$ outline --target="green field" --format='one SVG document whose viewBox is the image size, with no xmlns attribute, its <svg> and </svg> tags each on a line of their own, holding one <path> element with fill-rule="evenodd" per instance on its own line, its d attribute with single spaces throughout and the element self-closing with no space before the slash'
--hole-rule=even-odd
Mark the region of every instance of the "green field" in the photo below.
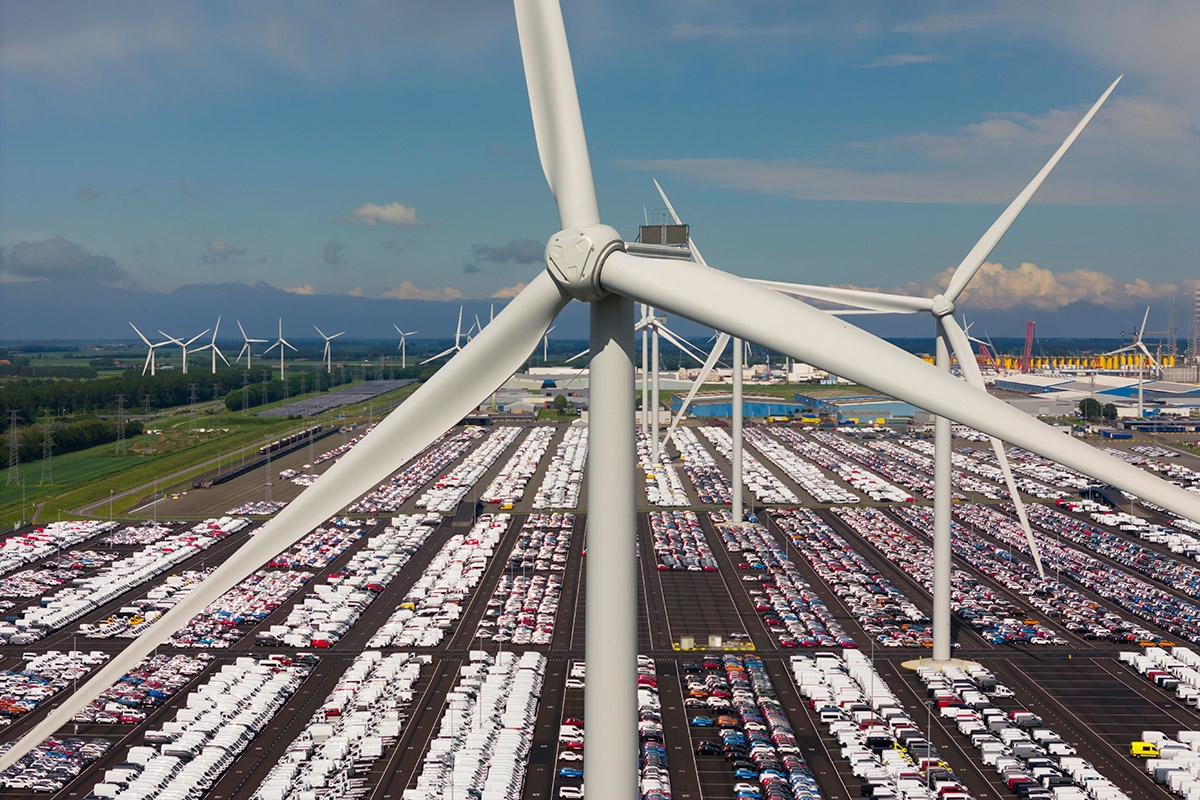
<svg viewBox="0 0 1200 800">
<path fill-rule="evenodd" d="M 112 443 L 52 458 L 53 485 L 41 485 L 42 461 L 22 464 L 19 471 L 25 486 L 0 484 L 0 530 L 9 529 L 18 519 L 30 519 L 35 507 L 41 506 L 37 520 L 46 521 L 73 516 L 82 506 L 133 490 L 149 492 L 157 480 L 161 491 L 173 485 L 190 485 L 191 480 L 223 463 L 240 460 L 242 450 L 249 461 L 261 445 L 289 432 L 318 422 L 331 423 L 330 414 L 308 419 L 264 418 L 253 416 L 261 407 L 246 414 L 225 411 L 223 405 L 208 403 L 207 407 L 220 409 L 219 413 L 198 413 L 195 418 L 195 431 L 191 431 L 192 417 L 187 408 L 168 409 L 158 413 L 146 426 L 164 432 L 129 438 L 126 442 L 128 453 L 118 456 Z M 373 415 L 378 421 L 385 410 L 414 392 L 418 383 L 361 403 L 342 407 L 331 413 L 343 416 L 333 424 L 363 424 Z M 271 405 L 280 405 L 300 399 L 295 397 Z M 107 503 L 101 511 L 97 516 L 107 516 Z"/>
</svg>

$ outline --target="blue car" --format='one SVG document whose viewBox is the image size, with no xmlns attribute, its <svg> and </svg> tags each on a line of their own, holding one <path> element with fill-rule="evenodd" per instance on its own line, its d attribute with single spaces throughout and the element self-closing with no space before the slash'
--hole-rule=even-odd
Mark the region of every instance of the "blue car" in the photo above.
<svg viewBox="0 0 1200 800">
<path fill-rule="evenodd" d="M 712 718 L 705 716 L 695 716 L 690 721 L 690 725 L 696 727 L 710 727 L 715 724 Z"/>
<path fill-rule="evenodd" d="M 744 767 L 734 770 L 734 777 L 737 779 L 744 779 L 749 780 L 758 779 L 759 776 L 757 772 L 751 769 Z"/>
<path fill-rule="evenodd" d="M 582 770 L 570 767 L 562 767 L 559 771 L 559 776 L 566 778 L 582 778 L 584 774 Z"/>
</svg>

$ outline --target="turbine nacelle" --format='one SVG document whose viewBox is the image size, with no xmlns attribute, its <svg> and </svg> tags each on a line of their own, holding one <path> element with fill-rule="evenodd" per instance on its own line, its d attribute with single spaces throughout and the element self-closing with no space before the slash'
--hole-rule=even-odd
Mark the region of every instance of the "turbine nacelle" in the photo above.
<svg viewBox="0 0 1200 800">
<path fill-rule="evenodd" d="M 944 295 L 939 293 L 932 298 L 931 303 L 930 312 L 939 319 L 945 317 L 953 315 L 955 308 L 955 303 Z"/>
<path fill-rule="evenodd" d="M 561 230 L 550 238 L 545 249 L 545 259 L 548 271 L 557 283 L 574 298 L 588 303 L 600 299 L 610 294 L 600 286 L 599 277 L 601 268 L 606 258 L 613 252 L 625 250 L 625 244 L 616 230 L 609 225 L 598 224 Z"/>
</svg>

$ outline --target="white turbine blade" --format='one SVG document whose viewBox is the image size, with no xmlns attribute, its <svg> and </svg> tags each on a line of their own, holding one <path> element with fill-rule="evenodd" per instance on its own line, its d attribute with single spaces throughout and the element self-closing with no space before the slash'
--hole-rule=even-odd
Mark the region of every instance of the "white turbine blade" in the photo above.
<svg viewBox="0 0 1200 800">
<path fill-rule="evenodd" d="M 1136 343 L 1118 349 L 1116 350 L 1101 354 L 1103 356 L 1115 355 L 1123 352 L 1132 351 L 1136 349 Z"/>
<path fill-rule="evenodd" d="M 293 350 L 294 352 L 298 349 L 285 340 L 280 339 L 281 343 L 287 347 Z"/>
<path fill-rule="evenodd" d="M 1157 371 L 1158 365 L 1154 357 L 1145 346 L 1143 342 L 1140 339 L 1137 343 L 1138 348 L 1150 362 Z"/>
<path fill-rule="evenodd" d="M 700 364 L 704 364 L 704 359 L 700 357 L 695 353 L 690 345 L 676 335 L 663 325 L 658 325 L 659 334 L 675 345 L 681 350 Z"/>
<path fill-rule="evenodd" d="M 966 384 L 916 357 L 864 331 L 808 305 L 742 279 L 689 262 L 637 256 L 615 251 L 605 262 L 600 276 L 602 288 L 718 329 L 844 377 L 1019 446 L 1114 485 L 1187 518 L 1200 522 L 1200 498 L 1073 438 L 1064 436 L 1019 410 Z"/>
<path fill-rule="evenodd" d="M 314 325 L 314 328 L 323 339 L 328 339 L 318 326 Z"/>
<path fill-rule="evenodd" d="M 139 337 L 147 346 L 151 346 L 151 343 L 149 341 L 135 325 L 130 321 L 130 325 L 135 331 Z"/>
<path fill-rule="evenodd" d="M 459 348 L 452 347 L 440 353 L 425 360 L 420 362 L 420 365 L 424 365 L 438 359 L 450 354 L 454 353 Z"/>
<path fill-rule="evenodd" d="M 240 320 L 236 320 L 237 324 L 242 335 L 244 340 L 248 340 L 247 336 L 242 325 L 241 326 Z"/>
<path fill-rule="evenodd" d="M 754 282 L 782 293 L 843 304 L 884 313 L 912 313 L 932 310 L 932 300 L 927 298 L 888 294 L 859 290 L 789 283 L 776 281 L 756 280 Z"/>
<path fill-rule="evenodd" d="M 571 59 L 560 6 L 556 0 L 515 0 L 515 11 L 534 129 L 541 165 L 559 210 L 561 229 L 567 229 L 600 224 L 600 218 Z"/>
<path fill-rule="evenodd" d="M 664 449 L 671 440 L 673 433 L 701 386 L 705 381 L 727 346 L 731 336 L 721 331 L 715 344 L 704 363 L 696 379 L 690 388 L 689 392 L 671 423 L 663 440 Z"/>
<path fill-rule="evenodd" d="M 1023 530 L 1039 576 L 1044 579 L 1045 573 L 1037 543 L 1028 520 L 1024 503 L 1021 498 L 1005 453 L 1002 440 L 991 435 L 990 441 Z M 939 322 L 948 339 L 966 382 L 986 394 L 986 385 L 965 333 L 951 316 L 941 317 Z"/>
<path fill-rule="evenodd" d="M 205 329 L 204 331 L 188 340 L 185 344 L 185 346 L 189 346 L 196 341 L 209 332 L 209 329 Z"/>
<path fill-rule="evenodd" d="M 263 351 L 263 355 L 264 355 L 277 347 L 281 346 L 281 341 L 277 341 L 271 345 Z"/>
<path fill-rule="evenodd" d="M 213 329 L 212 343 L 216 344 L 215 343 L 218 334 L 220 322 L 221 320 L 221 316 L 218 316 L 217 322 Z"/>
<path fill-rule="evenodd" d="M 517 370 L 569 299 L 546 272 L 542 272 L 505 308 L 488 330 L 475 339 L 288 506 L 150 628 L 130 644 L 0 756 L 0 770 L 6 769 L 71 718 L 192 618 L 282 550 L 289 547 L 350 502 L 380 482 L 473 409 Z"/>
<path fill-rule="evenodd" d="M 333 336 L 328 337 L 330 340 L 335 339 L 343 335 L 344 335 L 345 331 L 343 331 L 338 333 L 331 335 Z"/>
<path fill-rule="evenodd" d="M 248 341 L 243 347 L 236 359 L 234 363 L 239 363 L 244 355 L 249 351 L 250 347 Z"/>
<path fill-rule="evenodd" d="M 944 294 L 951 302 L 955 302 L 994 248 L 1062 157 L 1089 123 L 1116 87 L 1123 76 L 1119 76 L 1092 106 L 1034 178 L 995 221 L 957 267 Z"/>
<path fill-rule="evenodd" d="M 393 322 L 393 326 L 397 333 L 401 335 L 405 335 L 404 334 L 398 326 L 394 323 Z"/>
<path fill-rule="evenodd" d="M 168 342 L 161 343 L 159 344 L 171 343 L 183 346 L 185 344 L 180 340 L 171 336 L 160 330 L 159 331 L 160 335 L 164 336 Z"/>
<path fill-rule="evenodd" d="M 1137 341 L 1140 344 L 1143 337 L 1150 309 L 1150 307 L 1148 306 L 1144 315 L 1143 321 L 1139 330 Z"/>
<path fill-rule="evenodd" d="M 574 355 L 567 359 L 564 363 L 570 363 L 576 360 L 589 354 L 591 348 L 588 348 Z"/>
<path fill-rule="evenodd" d="M 227 359 L 221 351 L 213 343 L 212 347 L 215 353 L 227 366 L 231 366 Z"/>
</svg>

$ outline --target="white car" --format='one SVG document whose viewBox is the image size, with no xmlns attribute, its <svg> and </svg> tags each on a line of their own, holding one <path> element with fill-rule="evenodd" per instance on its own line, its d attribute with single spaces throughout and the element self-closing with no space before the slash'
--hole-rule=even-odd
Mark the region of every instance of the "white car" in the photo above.
<svg viewBox="0 0 1200 800">
<path fill-rule="evenodd" d="M 568 749 L 564 749 L 558 756 L 558 760 L 569 762 L 579 762 L 583 761 L 583 755 L 580 751 Z"/>
</svg>

